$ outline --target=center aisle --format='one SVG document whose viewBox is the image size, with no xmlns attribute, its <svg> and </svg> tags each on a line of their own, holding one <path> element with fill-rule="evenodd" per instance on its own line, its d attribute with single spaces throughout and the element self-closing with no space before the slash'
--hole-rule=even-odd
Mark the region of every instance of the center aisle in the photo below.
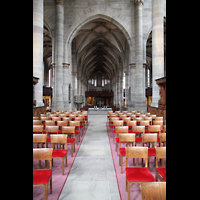
<svg viewBox="0 0 200 200">
<path fill-rule="evenodd" d="M 78 200 L 82 199 L 93 200 L 120 200 L 119 192 L 113 163 L 106 126 L 107 115 L 88 115 L 88 119 L 90 123 L 72 167 L 69 175 L 61 193 L 59 200 Z"/>
</svg>

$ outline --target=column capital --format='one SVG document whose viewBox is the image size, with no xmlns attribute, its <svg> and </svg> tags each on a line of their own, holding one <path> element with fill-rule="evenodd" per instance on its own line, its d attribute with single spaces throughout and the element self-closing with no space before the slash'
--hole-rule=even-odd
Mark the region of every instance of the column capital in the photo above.
<svg viewBox="0 0 200 200">
<path fill-rule="evenodd" d="M 135 5 L 142 4 L 143 6 L 143 0 L 135 0 L 134 3 Z"/>
<path fill-rule="evenodd" d="M 56 5 L 61 4 L 59 5 L 64 5 L 65 1 L 66 0 L 56 0 Z"/>
<path fill-rule="evenodd" d="M 129 64 L 130 68 L 131 69 L 135 69 L 136 67 L 136 63 L 131 63 Z"/>
</svg>

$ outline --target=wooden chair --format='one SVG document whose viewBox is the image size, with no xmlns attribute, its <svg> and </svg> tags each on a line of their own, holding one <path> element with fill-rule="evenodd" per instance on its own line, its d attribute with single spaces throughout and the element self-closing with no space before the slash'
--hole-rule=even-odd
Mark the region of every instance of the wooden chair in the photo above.
<svg viewBox="0 0 200 200">
<path fill-rule="evenodd" d="M 136 126 L 136 121 L 128 121 L 127 124 L 128 128 L 129 126 L 129 131 L 127 132 L 132 133 L 133 133 L 133 126 Z"/>
<path fill-rule="evenodd" d="M 142 145 L 143 147 L 145 143 L 149 143 L 148 154 L 148 162 L 150 158 L 151 157 L 156 157 L 156 153 L 157 141 L 157 134 L 142 134 Z M 150 143 L 152 143 L 152 147 L 154 148 L 150 148 Z M 155 149 L 154 147 L 155 144 Z M 149 162 L 148 165 L 149 167 Z"/>
<path fill-rule="evenodd" d="M 157 133 L 157 141 L 160 141 L 161 125 L 151 125 L 147 128 L 149 129 L 149 133 Z"/>
<path fill-rule="evenodd" d="M 126 155 L 126 153 L 125 148 L 121 148 L 121 143 L 125 143 L 127 145 L 128 143 L 129 147 L 132 142 L 134 147 L 135 145 L 135 134 L 131 133 L 122 133 L 124 134 L 119 134 L 119 164 L 121 167 L 121 175 L 123 172 L 123 157 L 127 156 Z"/>
<path fill-rule="evenodd" d="M 141 117 L 136 117 L 135 119 L 137 123 L 137 125 L 140 125 L 140 122 L 144 119 Z"/>
<path fill-rule="evenodd" d="M 131 114 L 133 115 L 130 116 L 132 121 L 135 120 L 136 120 L 136 115 Z"/>
<path fill-rule="evenodd" d="M 145 126 L 134 126 L 132 127 L 133 133 L 138 134 L 144 134 L 145 132 Z M 141 143 L 142 142 L 142 138 L 143 137 L 139 136 L 135 138 L 135 142 L 137 143 Z"/>
<path fill-rule="evenodd" d="M 71 144 L 71 155 L 73 158 L 73 150 L 75 153 L 75 126 L 62 126 L 62 133 L 65 134 L 69 134 L 70 136 L 73 135 L 73 138 L 69 138 L 68 136 L 67 140 L 67 144 Z"/>
<path fill-rule="evenodd" d="M 59 117 L 52 117 L 52 121 L 54 121 L 57 126 L 57 121 L 61 121 L 61 118 Z"/>
<path fill-rule="evenodd" d="M 117 152 L 117 157 L 119 155 L 118 150 L 119 138 L 117 138 L 117 134 L 128 133 L 128 126 L 127 126 L 119 125 L 121 126 L 116 126 L 115 135 L 116 133 L 116 140 L 115 138 L 116 142 L 115 149 Z"/>
<path fill-rule="evenodd" d="M 163 143 L 163 146 L 166 146 L 166 133 L 161 133 L 160 136 L 160 148 L 162 143 Z"/>
<path fill-rule="evenodd" d="M 67 126 L 68 125 L 67 121 L 57 121 L 57 126 L 59 127 L 58 134 L 62 134 L 62 126 Z"/>
<path fill-rule="evenodd" d="M 42 120 L 33 120 L 33 125 L 42 125 Z"/>
<path fill-rule="evenodd" d="M 49 169 L 45 169 L 33 170 L 33 186 L 39 186 L 44 185 L 44 199 L 47 200 L 47 188 L 49 181 L 50 183 L 50 194 L 52 194 L 52 156 L 53 148 L 36 148 L 38 149 L 33 149 L 33 161 L 38 160 L 49 160 L 50 164 L 50 165 Z"/>
<path fill-rule="evenodd" d="M 62 121 L 63 119 L 63 121 L 67 121 L 67 125 L 69 126 L 69 122 L 71 121 L 70 117 L 63 117 Z"/>
<path fill-rule="evenodd" d="M 162 125 L 163 127 L 163 121 L 158 121 L 154 120 L 153 125 Z"/>
<path fill-rule="evenodd" d="M 165 181 L 166 183 L 166 167 L 164 167 L 164 159 L 166 159 L 166 147 L 157 147 L 156 150 L 156 181 L 158 181 L 158 177 L 161 181 Z M 162 159 L 162 168 L 158 168 L 158 159 Z"/>
<path fill-rule="evenodd" d="M 33 133 L 42 133 L 43 135 L 43 125 L 33 125 Z"/>
<path fill-rule="evenodd" d="M 75 128 L 75 135 L 77 135 L 77 146 L 79 141 L 80 143 L 80 121 L 70 121 L 69 125 L 72 126 L 76 127 Z"/>
<path fill-rule="evenodd" d="M 47 114 L 40 114 L 40 118 L 43 117 L 47 117 Z"/>
<path fill-rule="evenodd" d="M 40 118 L 38 117 L 33 117 L 33 120 L 38 120 Z"/>
<path fill-rule="evenodd" d="M 119 120 L 119 117 L 116 117 L 110 116 L 110 120 L 109 118 L 110 122 L 109 121 L 110 126 L 110 135 L 112 133 L 113 133 L 113 121 L 115 120 Z M 113 135 L 113 134 L 112 134 L 112 135 Z"/>
<path fill-rule="evenodd" d="M 140 185 L 140 187 L 142 199 L 153 200 L 166 200 L 166 183 L 164 182 L 152 182 L 150 183 L 144 183 Z"/>
<path fill-rule="evenodd" d="M 130 111 L 134 116 L 136 113 L 136 111 Z"/>
<path fill-rule="evenodd" d="M 145 126 L 145 133 L 148 133 L 149 132 L 148 128 L 150 124 L 150 121 L 148 120 L 143 120 L 145 121 L 140 121 L 140 126 Z"/>
<path fill-rule="evenodd" d="M 45 120 L 49 120 L 49 117 L 41 117 L 42 124 L 43 123 L 45 123 Z"/>
<path fill-rule="evenodd" d="M 37 143 L 37 148 L 39 148 L 39 144 L 41 143 L 43 149 L 43 143 L 45 146 L 44 148 L 46 148 L 46 140 L 47 135 L 45 134 L 33 134 L 33 143 Z"/>
<path fill-rule="evenodd" d="M 114 140 L 115 140 L 115 134 L 116 134 L 116 136 L 118 135 L 116 134 L 116 127 L 118 127 L 118 126 L 123 126 L 123 120 L 115 120 L 113 121 L 113 130 L 112 133 L 113 133 L 113 144 L 114 144 Z M 116 138 L 117 138 L 117 137 Z"/>
<path fill-rule="evenodd" d="M 74 121 L 76 116 L 75 114 L 71 114 L 69 115 L 70 121 Z"/>
<path fill-rule="evenodd" d="M 60 149 L 53 149 L 52 157 L 53 159 L 56 158 L 62 158 L 62 175 L 64 175 L 64 157 L 66 160 L 66 168 L 67 166 L 67 135 L 63 135 L 65 134 L 61 135 L 50 135 L 51 141 L 51 147 L 52 149 L 54 145 L 52 144 L 59 143 L 60 145 Z M 61 144 L 64 144 L 65 145 L 65 149 L 61 149 Z M 53 165 L 53 161 L 52 159 L 52 163 Z"/>
<path fill-rule="evenodd" d="M 155 121 L 163 121 L 163 117 L 155 117 Z"/>
<path fill-rule="evenodd" d="M 45 120 L 45 124 L 43 125 L 44 127 L 43 133 L 46 133 L 46 126 L 55 126 L 55 121 L 49 120 Z"/>
<path fill-rule="evenodd" d="M 152 117 L 147 117 L 147 115 L 144 119 L 146 122 L 147 120 L 151 123 L 149 124 L 152 125 Z"/>
<path fill-rule="evenodd" d="M 33 143 L 36 143 L 37 144 L 37 148 L 39 148 L 39 144 L 41 143 L 43 149 L 43 145 L 44 143 L 44 148 L 48 147 L 46 145 L 46 141 L 47 135 L 45 134 L 33 134 Z M 39 169 L 41 169 L 41 160 L 39 160 Z"/>
<path fill-rule="evenodd" d="M 51 133 L 55 134 L 58 134 L 58 126 L 46 126 L 46 132 L 47 136 L 49 135 L 47 134 L 53 134 Z M 51 142 L 51 138 L 50 137 L 47 137 L 47 142 L 47 143 Z"/>
<path fill-rule="evenodd" d="M 84 120 L 83 117 L 75 117 L 75 121 L 80 121 L 80 125 L 81 135 L 82 138 L 84 128 L 83 121 Z"/>
<path fill-rule="evenodd" d="M 151 173 L 148 168 L 148 147 L 125 147 L 126 155 L 126 191 L 128 191 L 128 200 L 130 200 L 130 183 L 137 183 L 150 182 L 154 182 L 155 180 L 154 176 Z M 145 158 L 145 167 L 138 167 L 138 159 L 137 160 L 137 167 L 128 167 L 128 159 L 131 159 L 129 158 Z"/>
<path fill-rule="evenodd" d="M 127 124 L 130 120 L 131 122 L 131 117 L 124 117 L 123 120 L 124 125 L 127 126 Z"/>
</svg>

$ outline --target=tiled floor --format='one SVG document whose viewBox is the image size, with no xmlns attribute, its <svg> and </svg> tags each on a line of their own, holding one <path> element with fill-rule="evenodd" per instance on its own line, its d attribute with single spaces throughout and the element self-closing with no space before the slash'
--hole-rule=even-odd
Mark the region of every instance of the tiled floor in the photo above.
<svg viewBox="0 0 200 200">
<path fill-rule="evenodd" d="M 93 200 L 120 200 L 119 192 L 111 153 L 108 137 L 107 133 L 106 126 L 107 115 L 88 115 L 89 120 L 90 124 L 87 131 L 70 172 L 59 199 L 62 200 L 78 200 L 82 199 Z"/>
</svg>

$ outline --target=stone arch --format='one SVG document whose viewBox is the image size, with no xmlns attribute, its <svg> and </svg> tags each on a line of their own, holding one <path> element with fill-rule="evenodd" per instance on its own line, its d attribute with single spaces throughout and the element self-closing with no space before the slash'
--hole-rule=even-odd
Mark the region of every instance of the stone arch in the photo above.
<svg viewBox="0 0 200 200">
<path fill-rule="evenodd" d="M 122 31 L 126 38 L 128 42 L 129 49 L 129 53 L 133 52 L 134 51 L 130 34 L 128 32 L 125 28 L 120 22 L 113 18 L 108 16 L 109 15 L 100 14 L 96 14 L 85 18 L 82 22 L 78 23 L 78 25 L 74 27 L 72 31 L 70 33 L 65 43 L 64 61 L 65 60 L 67 62 L 71 62 L 71 56 L 69 52 L 68 54 L 68 50 L 70 49 L 72 41 L 76 35 L 77 33 L 81 28 L 83 26 L 89 22 L 96 19 L 103 19 L 108 21 L 114 24 L 115 25 Z"/>
</svg>

